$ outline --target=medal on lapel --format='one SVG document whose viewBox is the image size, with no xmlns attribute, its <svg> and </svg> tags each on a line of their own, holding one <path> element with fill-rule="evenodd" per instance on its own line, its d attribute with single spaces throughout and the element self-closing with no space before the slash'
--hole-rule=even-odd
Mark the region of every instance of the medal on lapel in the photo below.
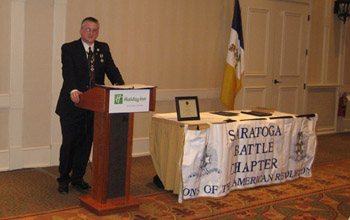
<svg viewBox="0 0 350 220">
<path fill-rule="evenodd" d="M 104 61 L 104 57 L 102 53 L 98 55 L 100 56 L 100 62 L 103 63 Z M 99 48 L 97 48 L 97 52 L 99 52 Z"/>
</svg>

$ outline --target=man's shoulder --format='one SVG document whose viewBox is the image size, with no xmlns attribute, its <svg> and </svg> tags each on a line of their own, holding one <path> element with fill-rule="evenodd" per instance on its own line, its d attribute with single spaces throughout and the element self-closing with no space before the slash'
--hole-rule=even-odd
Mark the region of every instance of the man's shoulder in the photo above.
<svg viewBox="0 0 350 220">
<path fill-rule="evenodd" d="M 82 43 L 80 39 L 77 40 L 65 43 L 62 45 L 62 48 L 69 48 L 76 47 L 82 45 Z"/>
<path fill-rule="evenodd" d="M 105 42 L 97 41 L 96 39 L 95 44 L 98 45 L 109 45 Z"/>
<path fill-rule="evenodd" d="M 96 48 L 107 49 L 109 48 L 108 44 L 106 42 L 96 41 L 95 42 L 95 46 Z"/>
</svg>

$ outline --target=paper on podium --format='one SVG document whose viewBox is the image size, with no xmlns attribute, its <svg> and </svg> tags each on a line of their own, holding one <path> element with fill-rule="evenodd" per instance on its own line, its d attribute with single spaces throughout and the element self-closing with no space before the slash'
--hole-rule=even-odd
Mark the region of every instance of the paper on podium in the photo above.
<svg viewBox="0 0 350 220">
<path fill-rule="evenodd" d="M 275 110 L 271 108 L 261 107 L 256 107 L 252 109 L 253 112 L 268 113 L 273 113 L 274 111 Z"/>
</svg>

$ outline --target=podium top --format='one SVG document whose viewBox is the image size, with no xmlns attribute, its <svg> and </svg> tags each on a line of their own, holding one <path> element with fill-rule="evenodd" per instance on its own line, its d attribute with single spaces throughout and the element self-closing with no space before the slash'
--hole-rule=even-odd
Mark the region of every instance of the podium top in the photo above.
<svg viewBox="0 0 350 220">
<path fill-rule="evenodd" d="M 156 87 L 151 85 L 135 84 L 128 84 L 126 85 L 114 85 L 110 86 L 102 85 L 96 85 L 96 86 L 108 89 L 115 89 L 119 90 L 130 89 L 149 89 L 154 88 Z"/>
</svg>

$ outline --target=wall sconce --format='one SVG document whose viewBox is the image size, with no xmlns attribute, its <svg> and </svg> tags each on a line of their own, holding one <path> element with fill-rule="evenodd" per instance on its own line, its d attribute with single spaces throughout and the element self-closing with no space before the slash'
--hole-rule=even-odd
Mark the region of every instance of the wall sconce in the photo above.
<svg viewBox="0 0 350 220">
<path fill-rule="evenodd" d="M 334 10 L 334 14 L 337 14 L 339 19 L 343 21 L 345 25 L 347 17 L 349 17 L 350 15 L 349 10 L 350 0 L 337 0 L 335 1 Z"/>
</svg>

